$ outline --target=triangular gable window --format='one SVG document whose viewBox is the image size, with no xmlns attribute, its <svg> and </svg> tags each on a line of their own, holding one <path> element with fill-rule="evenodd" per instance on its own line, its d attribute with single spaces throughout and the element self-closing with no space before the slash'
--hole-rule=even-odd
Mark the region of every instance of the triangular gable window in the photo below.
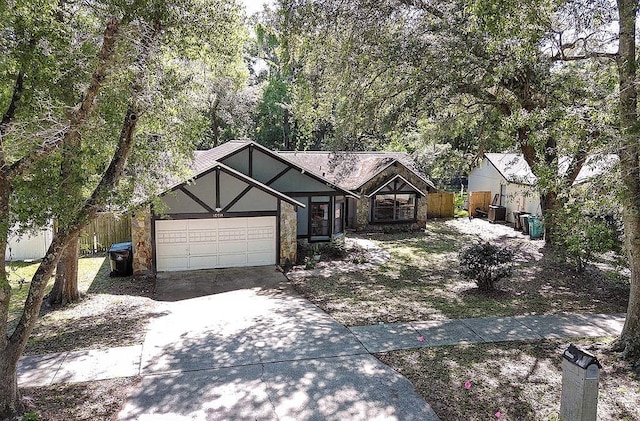
<svg viewBox="0 0 640 421">
<path fill-rule="evenodd" d="M 401 176 L 397 175 L 391 179 L 380 185 L 367 196 L 371 198 L 371 221 L 375 223 L 412 222 L 416 221 L 417 217 L 417 209 L 416 202 L 418 196 L 425 196 L 422 192 Z"/>
</svg>

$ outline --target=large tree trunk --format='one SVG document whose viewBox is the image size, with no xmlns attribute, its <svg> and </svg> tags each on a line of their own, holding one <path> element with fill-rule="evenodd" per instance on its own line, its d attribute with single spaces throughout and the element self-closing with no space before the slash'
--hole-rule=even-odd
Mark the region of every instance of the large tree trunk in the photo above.
<svg viewBox="0 0 640 421">
<path fill-rule="evenodd" d="M 640 358 L 640 147 L 638 139 L 639 127 L 637 106 L 636 70 L 637 72 L 635 37 L 637 0 L 618 0 L 619 20 L 619 49 L 618 66 L 620 90 L 619 108 L 621 131 L 621 142 L 619 151 L 621 176 L 623 181 L 623 218 L 625 243 L 631 274 L 631 287 L 626 319 L 621 335 L 615 346 L 619 349 L 624 349 L 626 356 L 630 358 Z"/>
<path fill-rule="evenodd" d="M 21 413 L 24 409 L 21 400 L 17 382 L 17 363 L 20 355 L 15 348 L 5 348 L 0 349 L 0 374 L 2 377 L 2 381 L 0 381 L 0 416 L 2 419 L 9 414 L 14 414 Z"/>
<path fill-rule="evenodd" d="M 57 265 L 54 286 L 49 294 L 47 302 L 51 305 L 58 305 L 63 306 L 70 303 L 77 302 L 80 297 L 78 286 L 78 269 L 79 247 L 79 235 L 76 235 L 65 249 L 61 258 Z"/>
<path fill-rule="evenodd" d="M 19 414 L 22 408 L 17 385 L 17 364 L 37 319 L 46 286 L 62 254 L 63 250 L 97 212 L 97 205 L 104 202 L 105 198 L 117 183 L 130 150 L 136 118 L 131 119 L 131 113 L 128 109 L 127 117 L 115 156 L 97 188 L 76 215 L 75 222 L 70 225 L 66 231 L 57 233 L 32 279 L 22 313 L 16 327 L 10 335 L 6 332 L 11 291 L 4 267 L 4 252 L 9 231 L 10 200 L 12 193 L 12 180 L 22 175 L 34 164 L 54 151 L 61 144 L 58 135 L 46 141 L 37 149 L 8 165 L 3 154 L 4 150 L 0 146 L 0 248 L 2 263 L 0 271 L 0 328 L 4 331 L 0 332 L 0 419 L 9 419 Z M 108 66 L 114 52 L 114 47 L 120 23 L 112 18 L 107 24 L 97 66 L 87 90 L 78 107 L 71 112 L 69 125 L 63 139 L 78 130 L 95 107 L 95 100 L 105 79 Z M 21 85 L 19 76 L 11 104 L 0 125 L 0 142 L 4 136 L 6 127 L 10 124 L 16 104 L 21 95 L 15 95 Z"/>
<path fill-rule="evenodd" d="M 16 351 L 9 346 L 9 339 L 6 332 L 0 332 L 0 419 L 4 419 L 7 414 L 12 414 L 22 410 L 19 392 L 17 386 L 17 379 L 16 375 L 17 363 Z M 0 324 L 3 328 L 7 327 L 9 303 L 12 291 L 7 276 L 4 259 L 7 241 L 7 236 L 9 228 L 9 200 L 11 193 L 11 185 L 9 179 L 2 177 L 0 180 L 0 252 L 2 256 L 2 265 L 0 265 Z"/>
<path fill-rule="evenodd" d="M 556 218 L 556 212 L 558 209 L 558 193 L 554 191 L 550 191 L 540 196 L 541 211 L 544 218 L 544 238 L 547 245 L 554 245 Z"/>
</svg>

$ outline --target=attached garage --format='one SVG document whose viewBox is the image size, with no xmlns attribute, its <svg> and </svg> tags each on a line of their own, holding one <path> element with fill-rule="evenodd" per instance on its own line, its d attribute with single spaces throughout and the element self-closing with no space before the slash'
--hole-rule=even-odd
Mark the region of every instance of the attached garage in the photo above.
<svg viewBox="0 0 640 421">
<path fill-rule="evenodd" d="M 224 218 L 171 220 L 155 220 L 157 271 L 170 271 L 267 265 L 276 264 L 276 216 L 264 217 Z"/>
<path fill-rule="evenodd" d="M 187 182 L 176 184 L 160 196 L 160 201 L 152 211 L 151 224 L 153 251 L 152 261 L 156 272 L 271 265 L 280 264 L 295 255 L 295 221 L 291 220 L 296 208 L 303 204 L 218 162 L 210 162 L 210 166 L 201 170 L 197 176 Z M 293 228 L 289 227 L 293 221 Z"/>
</svg>

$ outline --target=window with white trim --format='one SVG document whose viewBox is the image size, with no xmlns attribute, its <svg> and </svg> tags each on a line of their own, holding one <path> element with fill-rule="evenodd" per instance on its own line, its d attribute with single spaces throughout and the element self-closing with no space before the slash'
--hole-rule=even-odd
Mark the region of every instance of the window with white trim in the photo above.
<svg viewBox="0 0 640 421">
<path fill-rule="evenodd" d="M 373 210 L 373 222 L 393 222 L 414 221 L 416 218 L 416 193 L 381 193 L 376 195 L 372 198 Z"/>
</svg>

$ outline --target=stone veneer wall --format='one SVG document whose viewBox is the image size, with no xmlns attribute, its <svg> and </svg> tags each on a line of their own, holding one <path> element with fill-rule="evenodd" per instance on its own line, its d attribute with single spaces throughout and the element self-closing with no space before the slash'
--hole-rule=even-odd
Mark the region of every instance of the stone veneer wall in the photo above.
<svg viewBox="0 0 640 421">
<path fill-rule="evenodd" d="M 297 251 L 297 214 L 294 206 L 285 202 L 281 202 L 280 227 L 280 254 L 279 265 L 288 265 L 295 264 Z"/>
<path fill-rule="evenodd" d="M 134 213 L 131 217 L 131 234 L 133 250 L 133 271 L 135 275 L 149 274 L 153 272 L 151 225 L 151 213 L 148 206 Z"/>
<path fill-rule="evenodd" d="M 425 193 L 429 193 L 429 187 L 423 180 L 419 178 L 402 166 L 394 164 L 379 174 L 364 185 L 358 192 L 362 195 L 358 201 L 357 211 L 356 214 L 357 230 L 383 230 L 385 226 L 393 226 L 395 227 L 408 226 L 415 229 L 426 227 L 427 211 L 427 197 L 421 197 L 417 198 L 417 222 L 410 224 L 369 224 L 370 214 L 370 207 L 371 199 L 366 197 L 364 193 L 368 193 L 385 181 L 398 174 Z"/>
</svg>

